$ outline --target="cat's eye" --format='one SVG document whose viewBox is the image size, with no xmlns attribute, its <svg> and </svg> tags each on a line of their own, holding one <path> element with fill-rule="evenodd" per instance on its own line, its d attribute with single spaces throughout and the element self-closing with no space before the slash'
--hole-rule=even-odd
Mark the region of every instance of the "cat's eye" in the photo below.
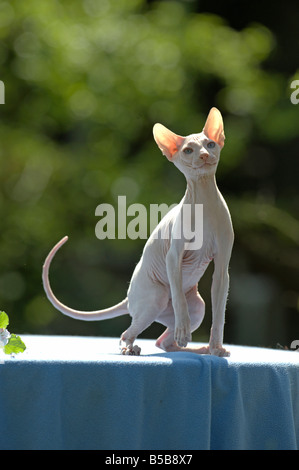
<svg viewBox="0 0 299 470">
<path fill-rule="evenodd" d="M 193 151 L 193 149 L 189 147 L 187 147 L 182 151 L 186 154 L 191 154 Z"/>
<path fill-rule="evenodd" d="M 215 142 L 211 141 L 207 144 L 207 148 L 211 148 L 210 149 L 215 147 Z"/>
</svg>

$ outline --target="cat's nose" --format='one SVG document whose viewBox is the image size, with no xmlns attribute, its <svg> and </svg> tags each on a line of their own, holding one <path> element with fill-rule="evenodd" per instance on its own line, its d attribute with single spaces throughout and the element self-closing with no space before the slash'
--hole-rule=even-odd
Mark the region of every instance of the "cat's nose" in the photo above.
<svg viewBox="0 0 299 470">
<path fill-rule="evenodd" d="M 210 155 L 206 153 L 202 153 L 200 156 L 201 159 L 206 162 L 209 156 Z"/>
</svg>

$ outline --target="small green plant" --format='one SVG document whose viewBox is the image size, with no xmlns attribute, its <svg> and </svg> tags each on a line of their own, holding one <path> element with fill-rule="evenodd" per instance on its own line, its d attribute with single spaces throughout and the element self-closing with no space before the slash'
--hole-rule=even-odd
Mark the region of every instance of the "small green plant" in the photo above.
<svg viewBox="0 0 299 470">
<path fill-rule="evenodd" d="M 0 314 L 0 351 L 2 348 L 5 354 L 17 354 L 25 351 L 26 347 L 24 343 L 18 335 L 12 334 L 6 329 L 9 323 L 9 317 L 3 310 Z"/>
</svg>

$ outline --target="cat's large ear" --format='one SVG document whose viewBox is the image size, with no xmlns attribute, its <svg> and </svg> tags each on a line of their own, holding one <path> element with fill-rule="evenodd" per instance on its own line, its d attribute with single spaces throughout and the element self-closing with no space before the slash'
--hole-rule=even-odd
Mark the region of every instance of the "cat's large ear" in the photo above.
<svg viewBox="0 0 299 470">
<path fill-rule="evenodd" d="M 173 156 L 178 150 L 184 141 L 184 137 L 177 135 L 171 131 L 161 124 L 158 123 L 154 125 L 153 132 L 154 138 L 158 146 L 164 155 L 170 160 L 172 160 Z"/>
<path fill-rule="evenodd" d="M 220 112 L 217 108 L 213 107 L 210 111 L 203 129 L 204 134 L 210 139 L 215 141 L 221 148 L 224 146 L 224 141 L 225 139 L 223 121 L 222 116 Z"/>
</svg>

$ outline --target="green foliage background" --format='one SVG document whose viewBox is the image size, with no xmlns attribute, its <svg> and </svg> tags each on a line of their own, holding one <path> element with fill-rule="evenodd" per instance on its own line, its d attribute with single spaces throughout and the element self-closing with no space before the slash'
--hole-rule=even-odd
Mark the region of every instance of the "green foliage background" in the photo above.
<svg viewBox="0 0 299 470">
<path fill-rule="evenodd" d="M 230 269 L 231 283 L 225 334 L 225 342 L 265 346 L 288 345 L 299 336 L 299 259 L 298 255 L 299 233 L 298 210 L 299 106 L 292 105 L 290 83 L 299 77 L 297 57 L 298 39 L 295 1 L 285 9 L 283 26 L 278 9 L 266 3 L 242 2 L 242 12 L 236 10 L 236 2 L 159 1 L 131 0 L 76 0 L 26 1 L 13 0 L 0 2 L 0 79 L 5 83 L 5 105 L 0 105 L 0 206 L 1 228 L 0 259 L 0 307 L 9 313 L 13 330 L 21 333 L 102 335 L 119 336 L 129 322 L 129 317 L 94 323 L 76 321 L 63 316 L 50 305 L 44 295 L 41 282 L 41 267 L 49 249 L 64 235 L 69 235 L 69 240 L 52 264 L 51 275 L 53 290 L 62 301 L 78 309 L 95 309 L 110 306 L 124 298 L 132 272 L 141 254 L 144 240 L 98 240 L 95 236 L 95 207 L 104 202 L 117 206 L 117 195 L 126 195 L 128 204 L 135 202 L 147 205 L 179 202 L 185 190 L 184 177 L 161 155 L 152 138 L 152 125 L 159 121 L 180 135 L 200 132 L 210 108 L 216 105 L 223 114 L 227 138 L 217 175 L 218 184 L 230 208 L 236 233 L 236 240 Z M 199 287 L 207 305 L 206 319 L 193 339 L 207 341 L 211 322 L 210 303 L 211 266 Z M 145 334 L 153 338 L 163 330 L 154 324 Z"/>
</svg>

